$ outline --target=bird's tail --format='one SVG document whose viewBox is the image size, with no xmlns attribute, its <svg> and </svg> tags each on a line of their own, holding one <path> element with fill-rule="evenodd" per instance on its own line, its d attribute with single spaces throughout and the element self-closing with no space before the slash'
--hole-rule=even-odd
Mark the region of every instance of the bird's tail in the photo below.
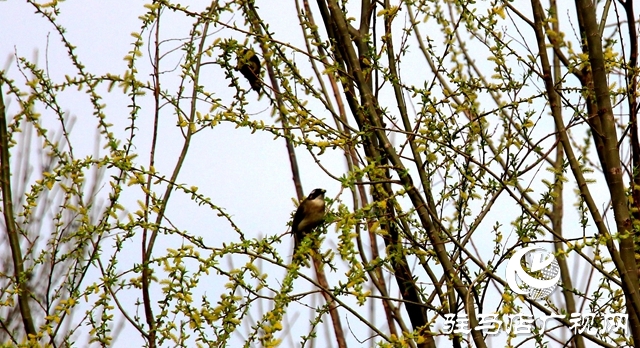
<svg viewBox="0 0 640 348">
<path fill-rule="evenodd" d="M 249 80 L 251 88 L 260 95 L 262 92 L 262 83 L 257 77 L 253 80 Z"/>
</svg>

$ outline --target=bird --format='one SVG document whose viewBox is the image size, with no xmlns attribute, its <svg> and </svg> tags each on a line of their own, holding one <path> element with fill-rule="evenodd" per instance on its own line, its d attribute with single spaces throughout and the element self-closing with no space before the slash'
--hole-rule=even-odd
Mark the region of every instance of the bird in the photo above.
<svg viewBox="0 0 640 348">
<path fill-rule="evenodd" d="M 295 213 L 292 224 L 292 231 L 294 238 L 294 255 L 295 255 L 304 237 L 324 221 L 325 213 L 325 205 L 324 196 L 326 190 L 319 188 L 315 188 L 300 204 Z"/>
<path fill-rule="evenodd" d="M 243 76 L 248 80 L 253 90 L 260 94 L 261 90 L 262 83 L 260 79 L 261 63 L 260 59 L 252 49 L 244 49 L 238 57 L 238 61 L 236 69 L 240 71 Z"/>
</svg>

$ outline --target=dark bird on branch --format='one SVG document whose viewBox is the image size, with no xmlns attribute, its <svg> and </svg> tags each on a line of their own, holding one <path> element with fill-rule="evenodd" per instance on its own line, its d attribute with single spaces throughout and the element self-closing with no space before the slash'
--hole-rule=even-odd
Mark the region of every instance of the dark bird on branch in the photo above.
<svg viewBox="0 0 640 348">
<path fill-rule="evenodd" d="M 261 61 L 252 49 L 244 49 L 238 57 L 238 61 L 236 69 L 240 71 L 243 76 L 248 80 L 253 90 L 260 94 L 262 85 L 260 78 L 261 65 Z"/>
<path fill-rule="evenodd" d="M 294 257 L 304 237 L 324 221 L 325 213 L 325 206 L 324 195 L 326 190 L 317 188 L 313 190 L 306 199 L 301 202 L 294 216 L 292 224 L 292 231 L 294 238 Z"/>
</svg>

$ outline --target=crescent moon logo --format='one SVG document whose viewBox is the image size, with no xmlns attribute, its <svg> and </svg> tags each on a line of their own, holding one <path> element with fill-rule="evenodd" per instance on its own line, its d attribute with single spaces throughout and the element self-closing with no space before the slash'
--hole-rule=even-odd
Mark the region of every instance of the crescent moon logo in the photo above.
<svg viewBox="0 0 640 348">
<path fill-rule="evenodd" d="M 518 294 L 525 295 L 531 295 L 532 290 L 542 290 L 554 288 L 560 279 L 560 272 L 554 272 L 552 279 L 541 279 L 531 276 L 522 266 L 521 259 L 529 253 L 532 253 L 532 259 L 529 264 L 531 272 L 541 271 L 544 273 L 556 261 L 553 255 L 541 247 L 535 246 L 529 246 L 515 252 L 508 262 L 505 277 L 508 284 L 512 291 Z M 522 288 L 516 280 L 516 274 L 527 287 Z"/>
</svg>

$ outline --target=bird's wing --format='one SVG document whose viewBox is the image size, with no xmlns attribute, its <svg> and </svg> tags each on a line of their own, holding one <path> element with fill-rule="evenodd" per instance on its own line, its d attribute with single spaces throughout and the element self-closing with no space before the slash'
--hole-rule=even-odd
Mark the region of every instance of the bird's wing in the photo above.
<svg viewBox="0 0 640 348">
<path fill-rule="evenodd" d="M 261 63 L 258 57 L 254 55 L 249 59 L 250 67 L 251 71 L 257 76 L 259 76 L 259 73 L 261 69 Z"/>
<path fill-rule="evenodd" d="M 292 224 L 292 231 L 293 233 L 297 233 L 298 231 L 297 227 L 302 221 L 305 216 L 305 206 L 304 202 L 305 201 L 301 202 L 294 216 Z"/>
</svg>

